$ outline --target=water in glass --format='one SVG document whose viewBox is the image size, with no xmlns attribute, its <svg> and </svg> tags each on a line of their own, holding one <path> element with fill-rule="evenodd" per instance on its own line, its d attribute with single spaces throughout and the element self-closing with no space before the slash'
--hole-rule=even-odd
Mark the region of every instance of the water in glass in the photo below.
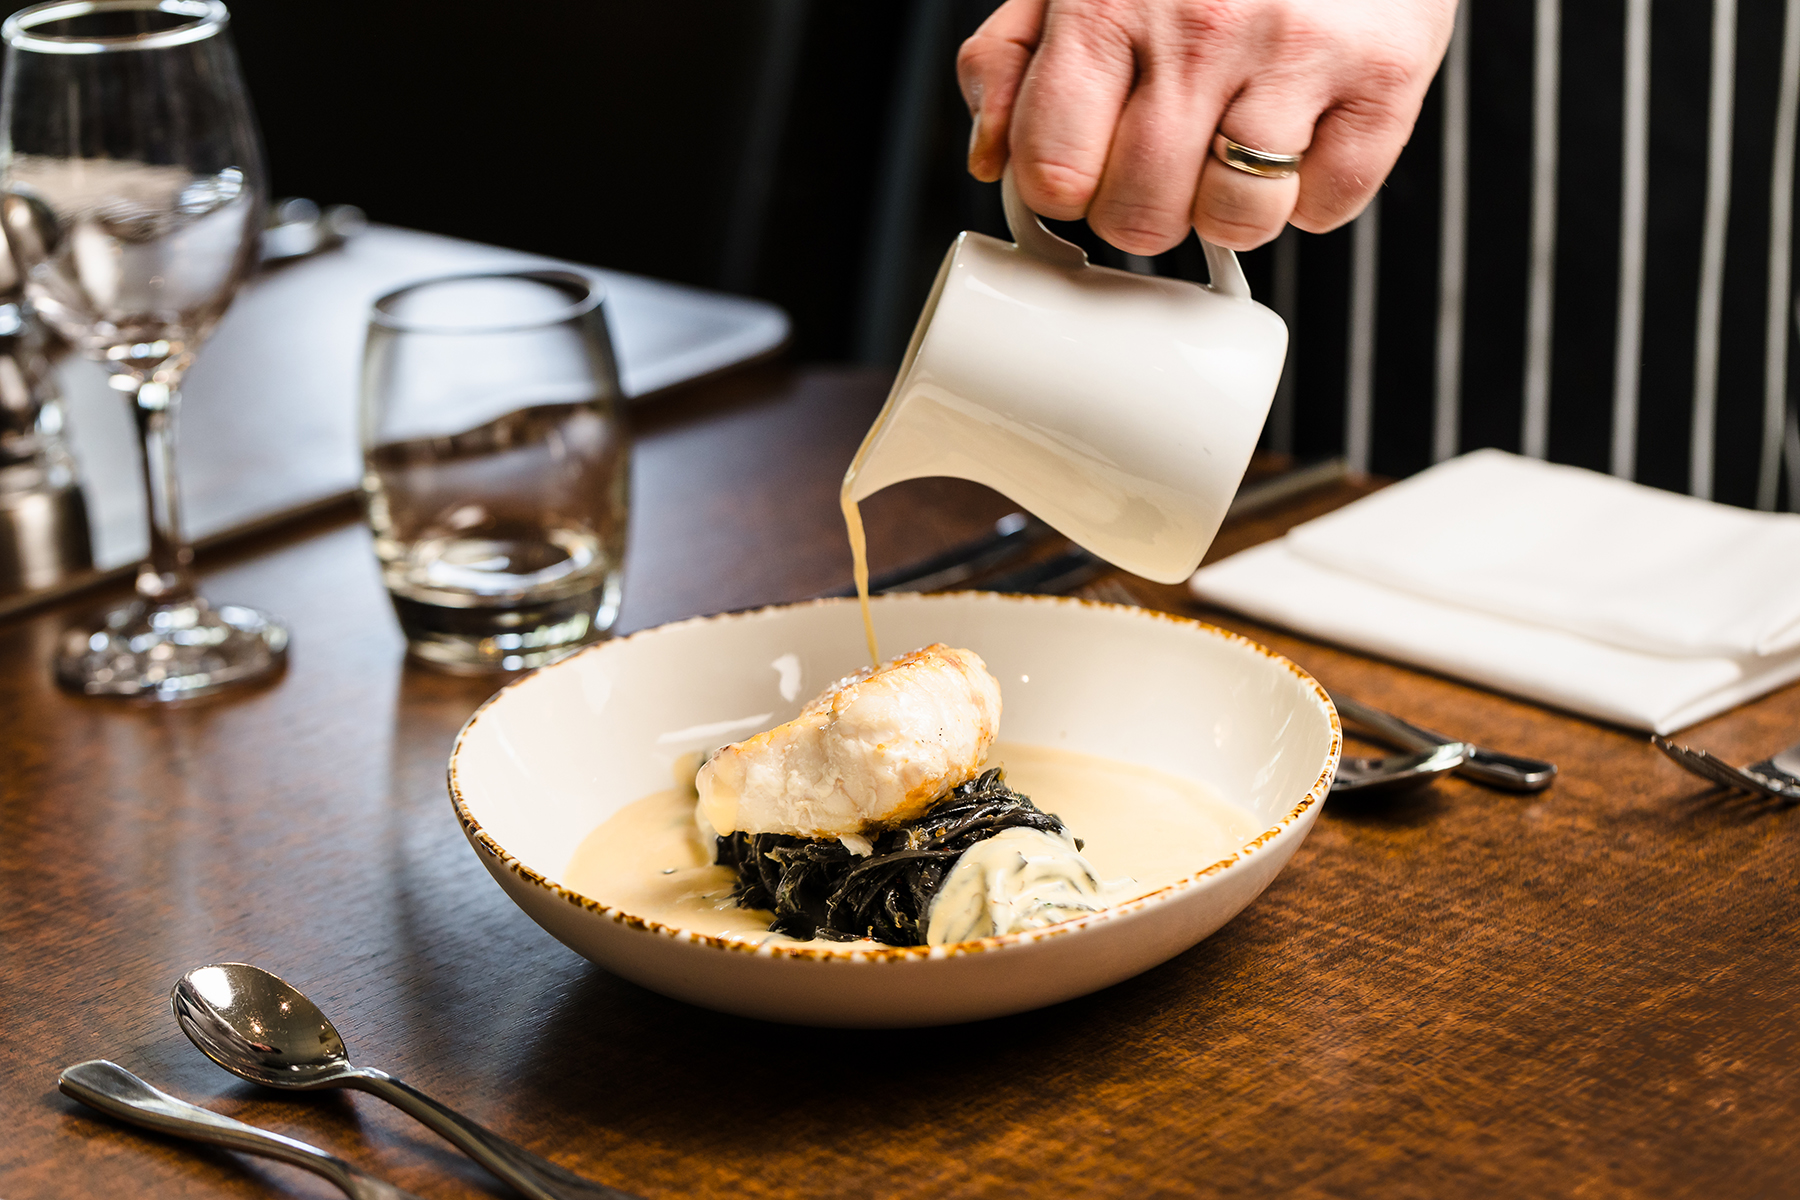
<svg viewBox="0 0 1800 1200">
<path fill-rule="evenodd" d="M 610 632 L 620 602 L 627 508 L 628 446 L 615 410 L 618 385 L 597 291 L 581 276 L 549 273 L 464 277 L 417 285 L 378 302 L 366 354 L 364 405 L 364 498 L 383 575 L 413 658 L 451 670 L 514 670 L 549 661 Z"/>
</svg>

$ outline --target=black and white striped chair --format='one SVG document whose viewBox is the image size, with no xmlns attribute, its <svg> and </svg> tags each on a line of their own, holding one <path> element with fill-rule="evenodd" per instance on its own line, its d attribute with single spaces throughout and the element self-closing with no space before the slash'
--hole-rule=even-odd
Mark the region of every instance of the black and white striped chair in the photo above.
<svg viewBox="0 0 1800 1200">
<path fill-rule="evenodd" d="M 1796 104 L 1800 97 L 1800 0 L 1582 0 L 1463 0 L 1454 39 L 1409 147 L 1374 205 L 1347 229 L 1318 238 L 1290 231 L 1274 245 L 1244 257 L 1254 289 L 1288 317 L 1294 336 L 1290 365 L 1265 440 L 1270 449 L 1308 457 L 1342 452 L 1354 468 L 1401 476 L 1466 450 L 1492 445 L 1749 507 L 1794 508 L 1800 500 L 1800 424 L 1794 419 L 1792 281 Z M 952 230 L 922 227 L 903 200 L 959 169 L 961 146 L 951 139 L 923 166 L 900 155 L 882 184 L 894 221 L 874 237 L 914 237 L 913 259 L 932 265 Z M 921 284 L 890 268 L 865 280 L 863 358 L 898 352 Z M 1074 230 L 1100 262 L 1204 278 L 1193 242 L 1152 262 L 1122 255 Z M 951 6 L 923 0 L 914 22 L 945 22 Z M 919 35 L 914 54 L 941 53 L 942 34 Z"/>
<path fill-rule="evenodd" d="M 1377 201 L 1346 233 L 1316 240 L 1288 233 L 1272 253 L 1272 294 L 1295 322 L 1294 370 L 1271 428 L 1277 449 L 1322 449 L 1333 429 L 1352 467 L 1402 475 L 1471 448 L 1497 446 L 1745 506 L 1794 508 L 1800 497 L 1800 426 L 1794 418 L 1792 289 L 1796 104 L 1800 97 L 1800 0 L 1696 3 L 1465 0 L 1451 47 L 1408 150 Z"/>
</svg>

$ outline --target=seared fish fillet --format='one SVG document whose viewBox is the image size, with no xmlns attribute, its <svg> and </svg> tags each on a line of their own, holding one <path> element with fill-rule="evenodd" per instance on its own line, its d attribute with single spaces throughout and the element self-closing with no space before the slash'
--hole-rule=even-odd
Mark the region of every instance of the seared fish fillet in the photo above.
<svg viewBox="0 0 1800 1200">
<path fill-rule="evenodd" d="M 1001 702 L 998 683 L 973 651 L 934 644 L 838 680 L 815 699 L 794 720 L 719 751 L 697 774 L 698 818 L 717 832 L 779 833 L 814 838 L 846 837 L 853 846 L 864 832 L 920 815 L 948 789 L 978 774 L 999 728 Z"/>
</svg>

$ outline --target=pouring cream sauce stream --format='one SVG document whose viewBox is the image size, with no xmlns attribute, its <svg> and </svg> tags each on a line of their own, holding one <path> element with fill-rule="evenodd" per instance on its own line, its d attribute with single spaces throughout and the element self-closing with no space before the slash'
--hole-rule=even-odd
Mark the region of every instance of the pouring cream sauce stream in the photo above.
<svg viewBox="0 0 1800 1200">
<path fill-rule="evenodd" d="M 853 573 L 858 595 L 862 620 L 872 667 L 878 669 L 881 664 L 877 638 L 872 621 L 865 533 L 858 504 L 851 496 L 857 466 L 853 465 L 841 489 L 840 501 L 846 525 L 853 561 Z"/>
</svg>

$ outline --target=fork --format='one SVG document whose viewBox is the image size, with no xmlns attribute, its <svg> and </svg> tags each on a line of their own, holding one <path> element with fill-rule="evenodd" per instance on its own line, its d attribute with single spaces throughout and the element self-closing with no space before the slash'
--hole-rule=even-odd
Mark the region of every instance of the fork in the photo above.
<svg viewBox="0 0 1800 1200">
<path fill-rule="evenodd" d="M 1708 752 L 1678 745 L 1659 735 L 1653 735 L 1651 743 L 1686 770 L 1730 790 L 1752 793 L 1790 802 L 1800 802 L 1800 743 L 1743 768 L 1734 767 Z"/>
</svg>

